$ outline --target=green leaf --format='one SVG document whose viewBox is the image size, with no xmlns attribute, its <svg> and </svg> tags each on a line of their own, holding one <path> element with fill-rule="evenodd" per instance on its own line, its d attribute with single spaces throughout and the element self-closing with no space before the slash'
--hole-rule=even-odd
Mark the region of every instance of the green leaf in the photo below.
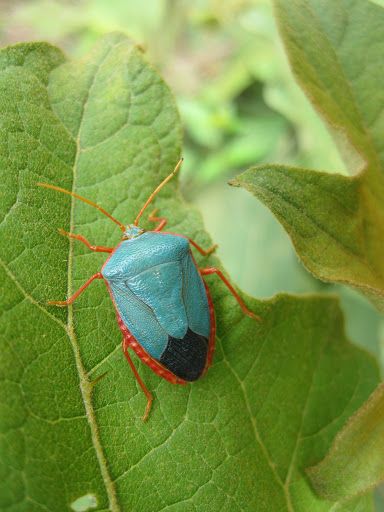
<svg viewBox="0 0 384 512">
<path fill-rule="evenodd" d="M 268 206 L 287 230 L 304 265 L 320 279 L 348 284 L 367 295 L 379 309 L 384 310 L 384 262 L 382 255 L 384 244 L 384 185 L 383 170 L 384 144 L 382 134 L 384 126 L 381 70 L 384 45 L 384 10 L 366 0 L 317 1 L 313 0 L 275 0 L 276 14 L 279 27 L 295 77 L 330 128 L 345 158 L 350 171 L 359 175 L 351 178 L 284 166 L 264 165 L 248 170 L 231 183 L 249 190 Z"/>
<path fill-rule="evenodd" d="M 378 382 L 378 368 L 372 357 L 346 342 L 339 305 L 331 298 L 279 296 L 264 303 L 245 297 L 251 308 L 264 317 L 261 325 L 244 316 L 233 298 L 213 276 L 207 279 L 212 291 L 217 316 L 218 336 L 214 364 L 205 378 L 189 386 L 173 386 L 155 375 L 135 358 L 140 373 L 156 398 L 148 423 L 141 422 L 145 401 L 120 350 L 121 336 L 109 296 L 102 282 L 97 281 L 67 310 L 46 306 L 47 299 L 64 299 L 100 268 L 106 256 L 91 253 L 79 242 L 59 236 L 58 227 L 85 235 L 91 242 L 114 247 L 121 235 L 117 227 L 99 212 L 67 196 L 36 187 L 36 182 L 48 182 L 73 190 L 101 204 L 119 220 L 131 223 L 149 193 L 173 167 L 180 154 L 180 125 L 172 94 L 138 49 L 121 35 L 110 35 L 85 60 L 63 63 L 61 53 L 47 45 L 23 44 L 0 53 L 1 163 L 1 293 L 0 484 L 0 509 L 15 512 L 35 512 L 89 509 L 101 511 L 255 511 L 334 511 L 334 504 L 316 497 L 303 470 L 323 459 L 338 431 L 369 396 Z M 211 243 L 196 212 L 183 202 L 173 181 L 155 201 L 162 214 L 169 217 L 169 229 L 192 237 L 205 247 Z M 345 512 L 373 510 L 370 495 L 337 508 Z M 214 259 L 197 259 L 203 265 L 220 264 Z M 95 386 L 93 380 L 108 372 Z"/>
<path fill-rule="evenodd" d="M 383 442 L 384 436 L 384 385 L 382 384 L 375 391 L 364 405 L 348 422 L 337 436 L 327 456 L 316 466 L 307 471 L 315 488 L 320 495 L 328 499 L 336 501 L 345 498 L 362 494 L 384 479 L 384 446 Z"/>
</svg>

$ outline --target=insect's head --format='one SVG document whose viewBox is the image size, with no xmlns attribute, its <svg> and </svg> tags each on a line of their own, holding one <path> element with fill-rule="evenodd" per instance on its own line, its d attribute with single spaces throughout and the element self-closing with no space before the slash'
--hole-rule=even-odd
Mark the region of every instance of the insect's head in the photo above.
<svg viewBox="0 0 384 512">
<path fill-rule="evenodd" d="M 145 230 L 133 224 L 129 224 L 128 226 L 127 224 L 125 231 L 124 231 L 122 239 L 125 240 L 136 238 L 143 234 Z"/>
</svg>

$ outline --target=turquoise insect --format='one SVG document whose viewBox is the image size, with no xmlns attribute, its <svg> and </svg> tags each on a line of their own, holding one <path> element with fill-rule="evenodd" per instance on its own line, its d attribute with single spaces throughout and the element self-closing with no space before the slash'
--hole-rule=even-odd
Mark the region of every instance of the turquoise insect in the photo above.
<svg viewBox="0 0 384 512">
<path fill-rule="evenodd" d="M 245 314 L 256 320 L 261 319 L 248 309 L 233 287 L 220 270 L 214 267 L 198 268 L 191 250 L 191 245 L 206 257 L 213 252 L 216 246 L 204 250 L 195 241 L 180 234 L 163 231 L 168 219 L 156 217 L 156 210 L 149 216 L 149 220 L 158 223 L 154 230 L 147 231 L 138 226 L 139 220 L 150 203 L 167 182 L 176 174 L 182 163 L 182 158 L 171 174 L 152 192 L 132 224 L 126 226 L 118 221 L 97 204 L 75 193 L 50 184 L 38 183 L 39 186 L 68 194 L 96 208 L 119 226 L 123 232 L 122 241 L 114 248 L 91 245 L 89 241 L 81 235 L 58 230 L 61 234 L 80 241 L 93 251 L 111 253 L 101 270 L 92 276 L 66 301 L 49 301 L 50 305 L 69 306 L 96 279 L 104 279 L 115 307 L 118 324 L 123 335 L 123 351 L 137 381 L 147 398 L 143 420 L 147 419 L 153 399 L 152 395 L 141 378 L 127 350 L 132 349 L 146 365 L 161 377 L 174 384 L 184 384 L 195 381 L 203 376 L 211 364 L 215 346 L 216 327 L 214 309 L 209 289 L 202 276 L 212 274 L 218 275 L 236 299 Z"/>
</svg>

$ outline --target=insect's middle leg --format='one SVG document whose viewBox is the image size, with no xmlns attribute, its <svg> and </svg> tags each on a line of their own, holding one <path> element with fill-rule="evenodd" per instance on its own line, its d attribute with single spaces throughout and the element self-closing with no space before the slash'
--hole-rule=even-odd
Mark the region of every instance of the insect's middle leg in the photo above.
<svg viewBox="0 0 384 512">
<path fill-rule="evenodd" d="M 156 214 L 158 210 L 159 209 L 156 209 L 149 215 L 148 220 L 152 222 L 158 222 L 158 224 L 154 230 L 156 232 L 160 232 L 164 228 L 167 223 L 167 218 L 161 217 L 157 217 Z"/>
<path fill-rule="evenodd" d="M 147 399 L 147 403 L 143 417 L 143 421 L 147 420 L 152 405 L 153 397 L 141 378 L 128 352 L 129 343 L 127 339 L 123 337 L 122 345 L 123 351 L 126 358 L 137 381 L 145 395 Z"/>
<path fill-rule="evenodd" d="M 248 309 L 241 298 L 232 285 L 229 281 L 219 269 L 212 267 L 207 268 L 200 269 L 201 275 L 205 275 L 216 274 L 223 282 L 237 301 L 244 314 L 260 322 L 263 320 L 260 317 Z"/>
<path fill-rule="evenodd" d="M 63 306 L 67 306 L 73 303 L 82 292 L 96 279 L 101 279 L 103 278 L 102 274 L 99 272 L 89 278 L 73 295 L 66 300 L 64 301 L 48 301 L 47 303 L 50 305 Z"/>
<path fill-rule="evenodd" d="M 218 247 L 217 244 L 212 245 L 212 246 L 207 249 L 204 249 L 200 246 L 192 239 L 188 238 L 189 242 L 199 251 L 199 253 L 205 256 L 212 254 L 216 249 Z"/>
<path fill-rule="evenodd" d="M 114 249 L 108 247 L 91 245 L 89 241 L 83 236 L 78 234 L 70 233 L 60 228 L 59 230 L 58 230 L 61 235 L 78 240 L 85 244 L 89 249 L 95 252 L 103 252 L 112 253 Z"/>
</svg>

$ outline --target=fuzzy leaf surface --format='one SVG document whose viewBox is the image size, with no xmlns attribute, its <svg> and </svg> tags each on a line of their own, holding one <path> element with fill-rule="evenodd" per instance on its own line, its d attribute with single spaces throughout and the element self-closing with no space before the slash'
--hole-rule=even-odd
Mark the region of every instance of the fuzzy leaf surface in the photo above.
<svg viewBox="0 0 384 512">
<path fill-rule="evenodd" d="M 244 316 L 225 288 L 212 277 L 206 279 L 213 293 L 218 325 L 217 349 L 213 365 L 205 378 L 189 386 L 171 386 L 134 358 L 142 377 L 155 395 L 154 408 L 147 424 L 140 420 L 146 403 L 120 350 L 121 336 L 104 282 L 96 281 L 67 311 L 46 305 L 48 299 L 64 299 L 101 268 L 105 255 L 92 253 L 79 242 L 61 237 L 56 228 L 83 234 L 93 243 L 114 247 L 122 236 L 116 226 L 94 209 L 67 196 L 36 187 L 36 182 L 54 183 L 96 201 L 121 221 L 131 223 L 147 196 L 174 165 L 180 154 L 181 139 L 179 117 L 170 91 L 139 50 L 120 34 L 107 37 L 83 61 L 65 62 L 60 52 L 46 44 L 25 44 L 1 51 L 0 58 L 1 262 L 1 316 L 0 461 L 0 509 L 9 512 L 60 512 L 92 506 L 96 511 L 186 512 L 200 510 L 221 511 L 334 511 L 334 503 L 315 497 L 303 469 L 321 461 L 339 430 L 368 397 L 378 382 L 378 368 L 371 357 L 345 340 L 341 313 L 335 300 L 329 298 L 281 296 L 263 303 L 244 297 L 252 309 L 263 317 L 262 325 Z M 173 181 L 158 197 L 155 204 L 169 220 L 169 229 L 195 238 L 203 247 L 211 244 L 197 212 L 183 202 Z M 366 495 L 336 509 L 347 512 L 372 511 L 371 497 Z M 202 265 L 220 264 L 217 260 L 197 258 Z M 107 371 L 106 375 L 93 387 L 92 381 Z"/>
</svg>

